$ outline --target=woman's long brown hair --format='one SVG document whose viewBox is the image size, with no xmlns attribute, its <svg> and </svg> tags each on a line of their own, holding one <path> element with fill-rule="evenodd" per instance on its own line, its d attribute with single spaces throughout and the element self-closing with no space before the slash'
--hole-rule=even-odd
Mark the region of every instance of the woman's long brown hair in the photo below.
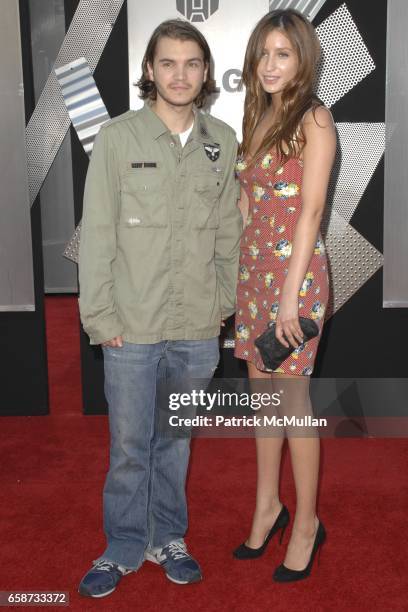
<svg viewBox="0 0 408 612">
<path fill-rule="evenodd" d="M 243 124 L 243 140 L 239 151 L 241 156 L 248 157 L 250 144 L 254 131 L 264 114 L 271 101 L 271 95 L 265 92 L 257 75 L 257 68 L 263 52 L 266 37 L 272 30 L 277 29 L 289 39 L 297 55 L 298 61 L 298 70 L 295 78 L 286 84 L 281 96 L 282 102 L 276 122 L 266 133 L 258 149 L 247 163 L 250 165 L 263 154 L 275 149 L 278 153 L 279 163 L 283 165 L 288 159 L 298 156 L 307 142 L 301 123 L 303 116 L 308 109 L 312 108 L 314 114 L 316 107 L 323 104 L 313 92 L 316 73 L 316 67 L 320 57 L 320 45 L 313 26 L 295 9 L 271 11 L 260 20 L 253 31 L 248 42 L 245 58 L 242 81 L 246 87 Z M 284 146 L 288 147 L 286 152 Z"/>
</svg>

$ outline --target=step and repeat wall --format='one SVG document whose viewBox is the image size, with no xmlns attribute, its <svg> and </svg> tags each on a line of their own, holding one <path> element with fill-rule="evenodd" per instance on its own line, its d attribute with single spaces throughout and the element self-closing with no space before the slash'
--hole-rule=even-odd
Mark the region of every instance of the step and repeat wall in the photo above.
<svg viewBox="0 0 408 612">
<path fill-rule="evenodd" d="M 339 147 L 328 199 L 327 213 L 324 222 L 324 235 L 330 261 L 332 296 L 314 375 L 324 377 L 394 377 L 407 375 L 403 357 L 393 344 L 385 358 L 376 347 L 387 345 L 387 338 L 394 337 L 405 327 L 408 318 L 405 309 L 385 309 L 383 303 L 383 241 L 386 51 L 387 2 L 362 3 L 357 0 L 342 2 L 335 0 L 299 2 L 255 0 L 249 3 L 230 0 L 208 1 L 151 0 L 148 5 L 138 2 L 127 2 L 126 25 L 128 42 L 129 88 L 129 107 L 137 110 L 142 105 L 135 83 L 140 78 L 142 57 L 152 31 L 163 20 L 176 17 L 189 20 L 204 33 L 210 45 L 214 60 L 214 71 L 219 91 L 210 109 L 211 113 L 232 125 L 240 139 L 244 92 L 238 88 L 247 40 L 255 22 L 271 8 L 293 7 L 305 11 L 316 27 L 323 51 L 323 60 L 320 65 L 317 93 L 331 110 L 337 126 Z M 102 384 L 102 363 L 97 349 L 89 348 L 85 335 L 83 339 L 84 379 L 84 408 L 86 412 L 100 411 L 102 399 L 94 390 Z M 246 365 L 233 357 L 233 319 L 223 340 L 224 349 L 216 376 L 233 377 L 246 377 Z M 117 115 L 118 100 L 110 102 L 108 90 L 100 88 L 101 95 L 111 116 Z M 98 67 L 101 74 L 104 55 L 112 57 L 116 50 L 110 46 L 109 53 L 105 52 Z"/>
<path fill-rule="evenodd" d="M 140 78 L 142 57 L 152 31 L 163 20 L 176 17 L 190 21 L 204 33 L 212 50 L 215 76 L 219 92 L 213 99 L 209 112 L 232 125 L 240 139 L 244 92 L 239 86 L 247 40 L 256 22 L 270 9 L 292 7 L 302 11 L 315 24 L 323 51 L 316 92 L 332 112 L 338 132 L 338 153 L 329 190 L 323 233 L 330 262 L 331 300 L 314 374 L 321 377 L 405 377 L 406 369 L 402 346 L 408 335 L 408 314 L 405 308 L 389 308 L 408 304 L 403 261 L 397 256 L 402 252 L 405 203 L 403 196 L 406 177 L 403 154 L 398 157 L 392 147 L 395 133 L 401 151 L 408 131 L 404 124 L 403 107 L 397 105 L 399 86 L 402 92 L 408 79 L 393 42 L 393 33 L 408 16 L 408 8 L 399 0 L 395 1 L 389 16 L 387 55 L 387 0 L 364 3 L 358 0 L 254 0 L 250 3 L 235 0 L 151 0 L 147 3 L 131 0 L 66 0 L 63 4 L 66 34 L 57 57 L 27 127 L 30 193 L 31 202 L 41 197 L 41 188 L 60 146 L 70 133 L 72 160 L 72 179 L 76 229 L 64 253 L 73 267 L 77 256 L 84 184 L 95 135 L 105 120 L 142 105 L 135 83 Z M 81 352 L 84 413 L 106 413 L 106 404 L 103 392 L 103 361 L 100 347 L 90 347 L 87 337 L 81 329 Z M 222 357 L 216 376 L 246 377 L 246 365 L 233 357 L 233 322 L 232 318 L 222 339 Z M 385 120 L 386 58 L 393 64 L 387 68 L 393 78 L 387 125 Z M 386 199 L 387 223 L 384 227 L 384 155 L 387 141 L 387 168 L 386 181 L 393 198 L 391 202 Z M 383 279 L 384 261 L 383 238 L 385 234 L 388 253 L 387 279 Z M 30 14 L 23 13 L 23 27 L 30 29 Z M 399 232 L 392 228 L 398 218 Z"/>
</svg>

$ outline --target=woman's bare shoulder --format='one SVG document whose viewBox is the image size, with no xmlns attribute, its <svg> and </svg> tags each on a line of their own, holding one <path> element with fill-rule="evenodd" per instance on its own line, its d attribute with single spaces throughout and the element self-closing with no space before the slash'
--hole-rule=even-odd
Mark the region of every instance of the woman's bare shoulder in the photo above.
<svg viewBox="0 0 408 612">
<path fill-rule="evenodd" d="M 311 108 L 306 112 L 303 119 L 303 123 L 306 128 L 314 127 L 325 128 L 334 126 L 334 121 L 331 113 L 329 109 L 323 105 L 319 105 Z"/>
</svg>

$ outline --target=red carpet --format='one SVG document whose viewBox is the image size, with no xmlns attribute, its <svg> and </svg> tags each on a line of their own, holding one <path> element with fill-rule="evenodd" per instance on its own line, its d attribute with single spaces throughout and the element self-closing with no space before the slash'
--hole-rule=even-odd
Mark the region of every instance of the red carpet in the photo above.
<svg viewBox="0 0 408 612">
<path fill-rule="evenodd" d="M 0 590 L 28 590 L 70 591 L 70 609 L 116 611 L 169 609 L 175 612 L 257 611 L 407 610 L 407 539 L 406 535 L 408 443 L 407 439 L 323 439 L 322 444 L 322 473 L 318 510 L 329 534 L 322 550 L 320 566 L 315 565 L 311 578 L 297 584 L 281 585 L 271 582 L 272 569 L 283 559 L 284 547 L 273 541 L 264 557 L 250 563 L 232 560 L 231 550 L 246 537 L 250 523 L 255 487 L 255 456 L 253 440 L 194 440 L 188 488 L 190 516 L 189 547 L 202 564 L 205 580 L 197 585 L 177 586 L 167 580 L 159 567 L 146 562 L 139 572 L 125 577 L 114 594 L 103 600 L 86 600 L 76 593 L 78 581 L 103 549 L 101 493 L 108 462 L 108 430 L 106 417 L 81 415 L 78 324 L 76 298 L 50 297 L 47 301 L 47 325 L 50 377 L 51 415 L 44 417 L 1 418 L 1 505 Z M 281 498 L 294 513 L 294 490 L 288 458 L 285 454 Z"/>
</svg>

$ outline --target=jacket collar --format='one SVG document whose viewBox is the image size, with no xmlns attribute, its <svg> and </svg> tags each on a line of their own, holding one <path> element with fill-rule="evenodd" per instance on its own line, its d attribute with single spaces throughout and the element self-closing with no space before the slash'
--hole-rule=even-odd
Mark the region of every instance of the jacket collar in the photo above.
<svg viewBox="0 0 408 612">
<path fill-rule="evenodd" d="M 154 139 L 158 138 L 165 133 L 169 132 L 168 128 L 155 112 L 153 111 L 149 102 L 145 102 L 142 110 L 143 118 L 146 123 L 148 129 Z"/>
<path fill-rule="evenodd" d="M 157 139 L 164 134 L 170 132 L 166 125 L 152 109 L 150 102 L 145 102 L 142 112 L 150 133 L 154 139 Z M 215 141 L 209 133 L 208 124 L 205 114 L 197 109 L 195 112 L 195 119 L 191 137 L 194 140 L 205 143 L 211 143 Z"/>
<path fill-rule="evenodd" d="M 206 117 L 207 116 L 198 109 L 196 113 L 196 118 L 194 126 L 192 133 L 192 138 L 201 142 L 206 143 L 210 143 L 215 142 L 211 135 L 209 131 L 208 124 Z"/>
</svg>

